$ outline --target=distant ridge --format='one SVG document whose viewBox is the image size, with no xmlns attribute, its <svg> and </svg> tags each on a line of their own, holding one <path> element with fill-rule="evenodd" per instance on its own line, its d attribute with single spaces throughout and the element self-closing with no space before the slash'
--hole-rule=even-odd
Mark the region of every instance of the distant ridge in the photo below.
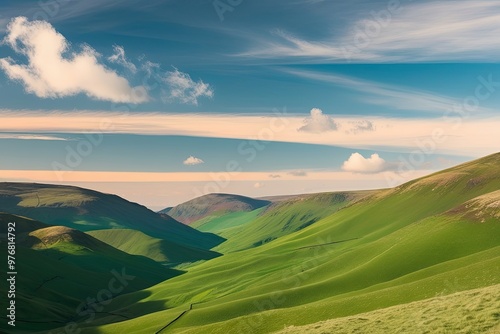
<svg viewBox="0 0 500 334">
<path fill-rule="evenodd" d="M 181 222 L 188 225 L 198 220 L 211 216 L 221 216 L 219 215 L 235 212 L 248 212 L 268 205 L 272 202 L 265 200 L 260 200 L 238 195 L 226 194 L 209 194 L 191 200 L 176 206 L 172 208 L 168 208 L 160 211 L 160 213 L 164 214 L 168 213 L 168 215 Z"/>
</svg>

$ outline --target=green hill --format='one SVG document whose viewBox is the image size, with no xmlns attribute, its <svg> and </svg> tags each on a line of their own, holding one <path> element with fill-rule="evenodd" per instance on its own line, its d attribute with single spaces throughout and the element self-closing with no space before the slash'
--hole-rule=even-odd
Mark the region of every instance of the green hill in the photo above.
<svg viewBox="0 0 500 334">
<path fill-rule="evenodd" d="M 275 237 L 275 230 L 270 228 L 267 237 L 274 240 L 240 251 L 231 251 L 220 257 L 193 267 L 185 274 L 141 291 L 117 297 L 109 306 L 117 312 L 122 312 L 131 319 L 116 323 L 109 316 L 100 319 L 110 324 L 83 327 L 83 333 L 149 333 L 158 331 L 162 333 L 269 333 L 293 326 L 299 326 L 346 317 L 464 291 L 498 285 L 500 281 L 500 221 L 498 215 L 498 191 L 500 187 L 500 153 L 490 156 L 413 181 L 392 189 L 374 192 L 345 206 L 301 229 Z M 242 226 L 248 228 L 258 220 L 267 217 L 259 226 L 273 226 L 281 221 L 268 215 L 270 210 L 253 221 Z M 250 245 L 248 232 L 235 234 L 227 243 Z M 276 212 L 276 217 L 300 205 L 300 201 Z M 432 332 L 432 324 L 425 324 L 422 332 Z M 159 331 L 175 318 L 179 318 L 164 330 Z M 372 325 L 364 330 L 371 332 L 377 328 Z M 452 326 L 457 322 L 451 318 Z M 471 327 L 475 320 L 470 318 Z M 491 310 L 489 303 L 485 309 Z"/>
<path fill-rule="evenodd" d="M 106 309 L 107 299 L 126 293 L 140 290 L 180 274 L 181 272 L 169 269 L 146 257 L 130 255 L 114 248 L 80 231 L 62 226 L 49 226 L 42 223 L 13 215 L 0 213 L 1 248 L 6 255 L 6 235 L 8 222 L 16 222 L 16 237 L 15 268 L 17 272 L 16 281 L 16 332 L 28 331 L 32 332 L 56 327 L 69 322 L 87 320 L 93 314 L 85 303 L 91 298 L 104 301 L 102 305 L 95 306 L 103 314 L 112 314 Z M 3 297 L 7 295 L 6 286 L 2 283 L 0 291 Z M 7 298 L 2 298 L 1 307 L 6 307 Z M 3 321 L 0 330 L 7 330 L 7 324 Z M 2 270 L 1 279 L 5 281 L 6 272 Z M 124 317 L 114 312 L 117 321 Z"/>
<path fill-rule="evenodd" d="M 84 231 L 108 229 L 129 229 L 139 231 L 153 238 L 162 239 L 172 247 L 171 252 L 190 255 L 184 260 L 181 255 L 176 257 L 181 262 L 205 259 L 211 253 L 207 251 L 220 243 L 225 239 L 213 234 L 200 232 L 176 221 L 167 215 L 160 215 L 138 204 L 127 201 L 115 195 L 111 195 L 76 187 L 21 183 L 0 183 L 0 210 L 14 214 L 32 218 L 49 224 L 65 226 Z"/>
<path fill-rule="evenodd" d="M 166 263 L 171 263 L 194 262 L 200 260 L 207 260 L 218 256 L 221 254 L 211 251 L 187 246 L 180 248 L 176 244 L 163 239 L 153 238 L 139 231 L 127 229 L 108 229 L 104 230 L 88 231 L 87 234 L 129 254 L 145 256 L 159 262 Z"/>
<path fill-rule="evenodd" d="M 270 204 L 270 202 L 265 200 L 259 200 L 237 195 L 225 194 L 209 194 L 194 199 L 171 208 L 160 211 L 160 213 L 168 213 L 172 217 L 185 224 L 191 224 L 204 218 L 206 223 L 207 219 L 209 219 L 218 217 L 228 213 L 237 212 L 245 212 L 252 211 Z"/>
<path fill-rule="evenodd" d="M 343 192 L 312 194 L 295 196 L 292 198 L 277 202 L 268 207 L 266 211 L 249 223 L 233 229 L 222 234 L 227 240 L 215 249 L 223 253 L 255 247 L 256 247 L 291 233 L 296 232 L 313 224 L 325 217 L 343 208 L 356 202 L 373 193 L 373 191 Z M 224 224 L 224 217 L 220 217 L 219 225 Z M 202 230 L 207 225 L 203 225 L 198 229 Z M 216 229 L 209 230 L 216 233 Z M 227 216 L 225 219 L 232 218 Z"/>
</svg>

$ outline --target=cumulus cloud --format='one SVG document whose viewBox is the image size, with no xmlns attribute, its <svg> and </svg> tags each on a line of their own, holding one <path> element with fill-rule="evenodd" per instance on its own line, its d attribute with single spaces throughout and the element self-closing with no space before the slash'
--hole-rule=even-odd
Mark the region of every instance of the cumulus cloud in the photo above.
<svg viewBox="0 0 500 334">
<path fill-rule="evenodd" d="M 355 134 L 362 132 L 370 131 L 374 131 L 375 129 L 374 123 L 368 120 L 360 120 L 362 121 L 358 121 L 350 122 L 354 125 L 353 126 L 348 132 Z"/>
<path fill-rule="evenodd" d="M 270 174 L 269 177 L 270 178 L 274 179 L 281 178 L 281 175 L 277 174 Z"/>
<path fill-rule="evenodd" d="M 263 184 L 259 182 L 258 182 L 254 184 L 254 188 L 258 188 L 257 189 L 264 187 L 264 184 Z"/>
<path fill-rule="evenodd" d="M 359 173 L 366 173 L 368 174 L 381 172 L 388 169 L 389 165 L 386 161 L 377 154 L 373 154 L 368 158 L 363 157 L 362 155 L 356 152 L 351 155 L 348 160 L 343 163 L 342 168 L 345 171 Z"/>
<path fill-rule="evenodd" d="M 203 164 L 204 162 L 203 160 L 193 156 L 189 156 L 186 160 L 183 161 L 183 164 L 186 165 L 196 165 Z"/>
<path fill-rule="evenodd" d="M 143 86 L 131 87 L 126 79 L 99 63 L 97 52 L 89 46 L 84 46 L 79 53 L 70 51 L 70 46 L 65 37 L 56 31 L 48 22 L 40 21 L 29 21 L 24 17 L 17 17 L 8 24 L 6 37 L 2 41 L 17 53 L 27 57 L 28 64 L 19 64 L 10 58 L 0 58 L 0 68 L 4 70 L 9 78 L 21 82 L 24 86 L 26 91 L 42 98 L 52 98 L 70 96 L 82 93 L 93 99 L 135 104 L 148 101 L 149 97 Z"/>
<path fill-rule="evenodd" d="M 174 71 L 168 71 L 164 77 L 164 82 L 169 86 L 169 90 L 164 92 L 162 100 L 172 102 L 177 101 L 186 104 L 198 105 L 198 99 L 202 97 L 212 98 L 214 95 L 214 89 L 208 84 L 203 82 L 201 79 L 196 82 L 192 80 L 189 74 L 180 71 L 174 67 Z"/>
<path fill-rule="evenodd" d="M 307 176 L 307 172 L 306 172 L 302 170 L 295 170 L 297 171 L 292 171 L 288 173 L 289 175 L 301 177 Z"/>
<path fill-rule="evenodd" d="M 129 70 L 130 72 L 135 73 L 137 72 L 137 67 L 132 62 L 128 61 L 125 55 L 125 51 L 123 47 L 122 46 L 114 45 L 113 47 L 114 53 L 112 56 L 108 57 L 108 61 L 112 63 L 118 64 Z"/>
<path fill-rule="evenodd" d="M 317 108 L 313 108 L 310 112 L 310 116 L 304 120 L 304 125 L 297 130 L 300 131 L 315 133 L 320 133 L 330 131 L 336 131 L 338 128 L 338 126 L 331 116 L 323 114 L 322 110 Z"/>
</svg>

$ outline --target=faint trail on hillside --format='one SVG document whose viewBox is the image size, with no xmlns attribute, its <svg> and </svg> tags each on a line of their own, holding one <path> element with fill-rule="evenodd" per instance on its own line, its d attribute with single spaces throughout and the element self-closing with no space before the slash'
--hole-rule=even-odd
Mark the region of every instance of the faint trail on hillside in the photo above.
<svg viewBox="0 0 500 334">
<path fill-rule="evenodd" d="M 57 276 L 53 277 L 49 279 L 42 282 L 34 291 L 35 292 L 37 291 L 45 285 L 45 284 L 58 278 L 63 278 L 60 276 Z"/>
<path fill-rule="evenodd" d="M 193 305 L 196 304 L 200 304 L 198 303 L 191 303 L 189 309 L 188 309 L 184 311 L 166 325 L 156 332 L 155 333 L 155 334 L 159 334 L 178 320 L 187 313 L 193 309 Z"/>
<path fill-rule="evenodd" d="M 295 249 L 296 250 L 304 249 L 309 248 L 319 247 L 328 245 L 332 244 L 336 244 L 345 242 L 359 239 L 361 238 L 350 238 L 352 239 L 347 239 L 339 241 L 335 241 L 327 243 L 314 245 L 300 247 Z"/>
</svg>

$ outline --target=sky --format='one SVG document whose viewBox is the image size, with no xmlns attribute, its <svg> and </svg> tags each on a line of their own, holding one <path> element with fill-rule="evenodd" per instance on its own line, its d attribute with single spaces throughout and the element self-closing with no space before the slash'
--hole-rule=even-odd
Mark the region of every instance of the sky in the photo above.
<svg viewBox="0 0 500 334">
<path fill-rule="evenodd" d="M 156 211 L 208 193 L 236 193 L 254 197 L 332 191 L 391 187 L 457 164 L 499 151 L 500 63 L 500 3 L 496 1 L 327 0 L 257 1 L 240 0 L 88 1 L 59 0 L 45 1 L 1 1 L 0 7 L 0 181 L 35 182 L 74 185 L 117 194 Z"/>
</svg>

